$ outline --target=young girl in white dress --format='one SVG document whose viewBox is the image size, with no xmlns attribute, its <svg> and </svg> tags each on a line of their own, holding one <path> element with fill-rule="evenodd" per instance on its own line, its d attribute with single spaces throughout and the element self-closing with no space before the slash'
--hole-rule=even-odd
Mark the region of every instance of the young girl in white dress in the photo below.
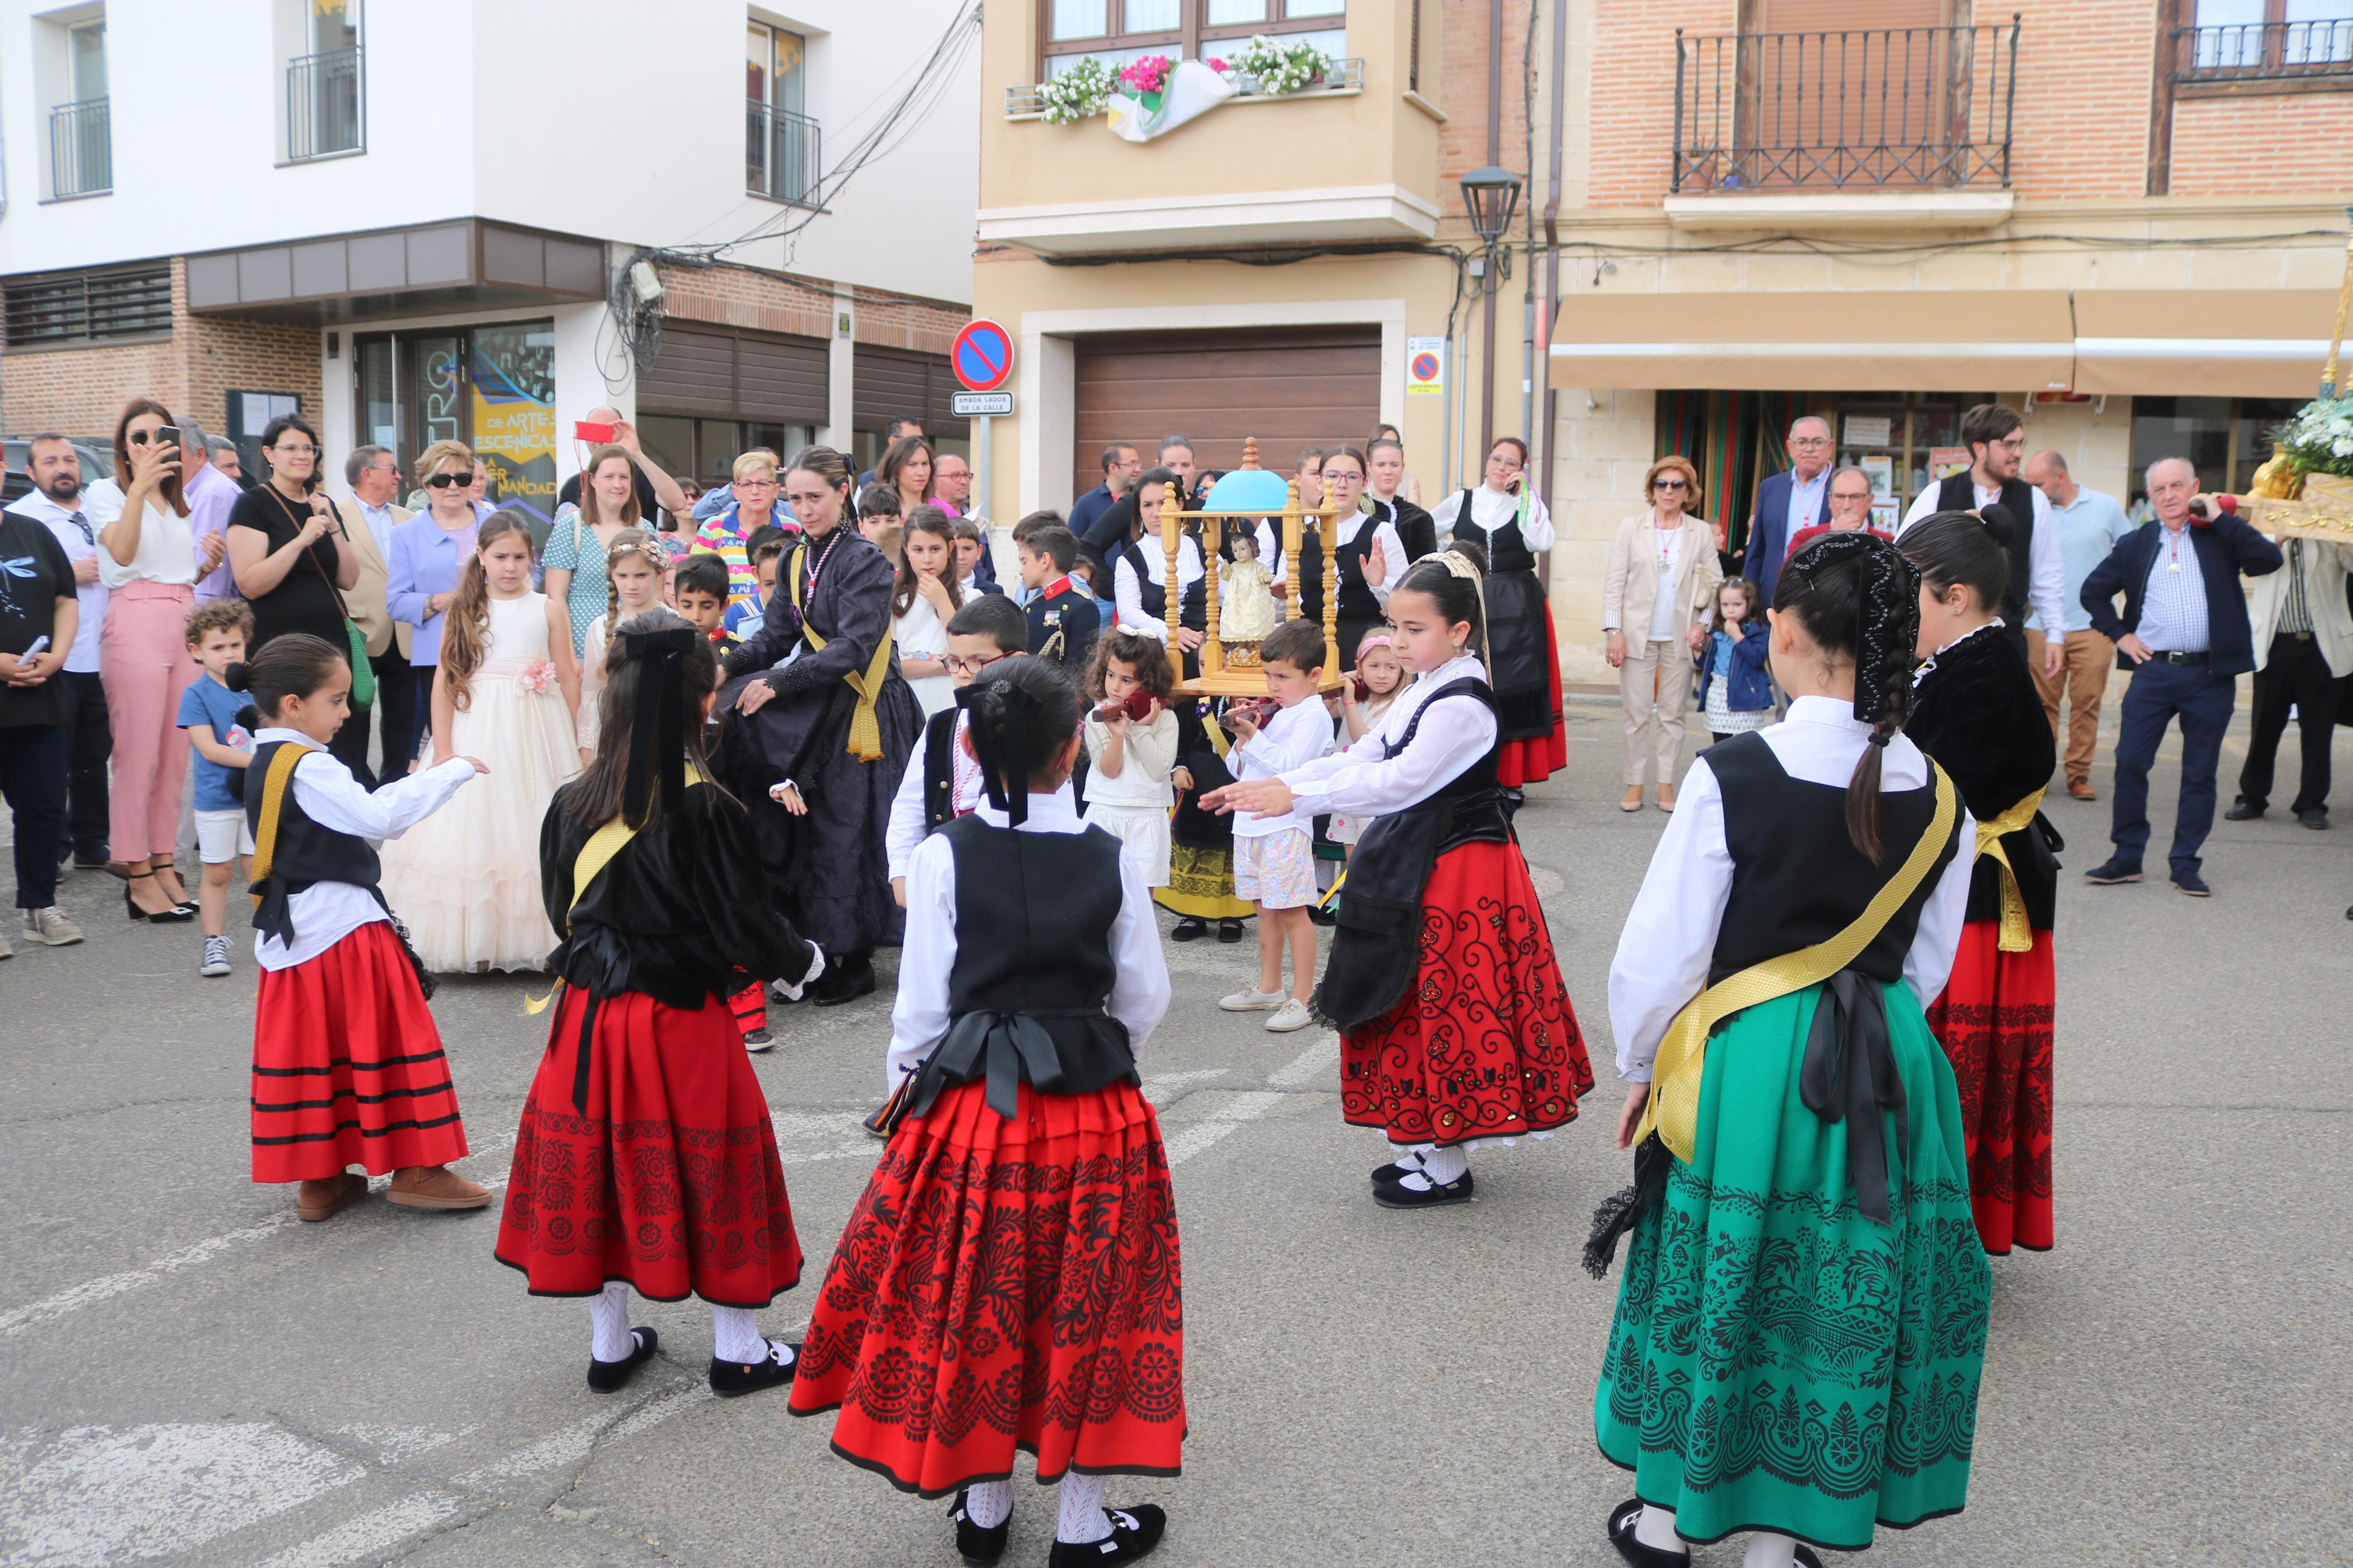
<svg viewBox="0 0 2353 1568">
<path fill-rule="evenodd" d="M 937 507 L 918 507 L 903 525 L 901 537 L 901 560 L 892 602 L 892 625 L 902 673 L 927 719 L 955 705 L 955 684 L 946 668 L 947 624 L 963 602 L 955 573 L 956 542 L 953 519 Z"/>
<path fill-rule="evenodd" d="M 1114 835 L 1148 889 L 1169 886 L 1172 852 L 1170 813 L 1176 802 L 1171 780 L 1178 742 L 1178 721 L 1167 705 L 1175 677 L 1162 643 L 1115 626 L 1099 637 L 1086 676 L 1086 695 L 1093 705 L 1082 727 L 1089 763 L 1084 820 Z M 1149 704 L 1139 718 L 1129 705 L 1140 696 Z M 1122 704 L 1106 719 L 1102 710 L 1109 704 Z"/>
<path fill-rule="evenodd" d="M 382 887 L 424 963 L 435 972 L 543 969 L 555 941 L 541 897 L 538 848 L 542 821 L 556 788 L 582 772 L 573 719 L 579 704 L 579 685 L 565 611 L 530 585 L 532 536 L 521 514 L 501 510 L 484 521 L 448 616 L 433 692 L 433 764 L 460 754 L 479 758 L 486 769 L 480 784 L 385 850 Z"/>
<path fill-rule="evenodd" d="M 575 711 L 575 731 L 583 770 L 592 764 L 598 743 L 600 703 L 607 680 L 605 666 L 613 629 L 619 622 L 662 605 L 664 580 L 671 562 L 654 533 L 633 528 L 617 534 L 607 548 L 607 569 L 608 597 L 607 614 L 588 625 L 578 677 L 579 699 Z"/>
</svg>

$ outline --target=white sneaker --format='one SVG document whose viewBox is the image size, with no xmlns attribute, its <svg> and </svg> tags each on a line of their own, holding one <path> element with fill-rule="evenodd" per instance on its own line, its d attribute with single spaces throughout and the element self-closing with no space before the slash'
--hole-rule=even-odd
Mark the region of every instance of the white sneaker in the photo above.
<svg viewBox="0 0 2353 1568">
<path fill-rule="evenodd" d="M 1285 993 L 1279 992 L 1262 993 L 1251 988 L 1246 988 L 1221 998 L 1219 1005 L 1221 1009 L 1229 1012 L 1275 1011 L 1286 999 Z"/>
<path fill-rule="evenodd" d="M 23 933 L 26 940 L 37 943 L 54 946 L 70 945 L 81 942 L 85 939 L 82 931 L 54 905 L 43 908 L 23 910 Z"/>
<path fill-rule="evenodd" d="M 1270 1032 L 1289 1033 L 1307 1026 L 1314 1021 L 1311 1011 L 1305 1004 L 1294 998 L 1287 998 L 1267 1019 L 1264 1026 Z"/>
</svg>

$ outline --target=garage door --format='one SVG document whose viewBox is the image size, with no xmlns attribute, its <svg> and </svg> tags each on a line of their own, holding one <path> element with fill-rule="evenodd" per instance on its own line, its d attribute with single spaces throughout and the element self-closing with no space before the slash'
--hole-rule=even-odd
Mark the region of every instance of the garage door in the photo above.
<svg viewBox="0 0 2353 1568">
<path fill-rule="evenodd" d="M 828 421 L 828 348 L 823 341 L 727 327 L 666 325 L 656 366 L 641 378 L 637 399 L 641 409 L 670 415 L 723 416 L 792 425 L 820 425 Z"/>
<path fill-rule="evenodd" d="M 965 438 L 970 422 L 951 413 L 951 396 L 960 389 L 945 357 L 862 344 L 856 347 L 853 361 L 853 429 L 879 435 L 894 417 L 910 416 L 919 419 L 926 432 L 935 438 Z"/>
<path fill-rule="evenodd" d="M 1113 441 L 1136 445 L 1148 463 L 1160 438 L 1175 433 L 1191 438 L 1200 468 L 1228 469 L 1240 465 L 1245 437 L 1258 437 L 1261 466 L 1289 473 L 1303 447 L 1363 442 L 1378 418 L 1381 353 L 1378 326 L 1123 334 L 1082 337 L 1076 343 L 1076 465 L 1071 495 L 1081 495 L 1100 482 L 1099 453 Z"/>
</svg>

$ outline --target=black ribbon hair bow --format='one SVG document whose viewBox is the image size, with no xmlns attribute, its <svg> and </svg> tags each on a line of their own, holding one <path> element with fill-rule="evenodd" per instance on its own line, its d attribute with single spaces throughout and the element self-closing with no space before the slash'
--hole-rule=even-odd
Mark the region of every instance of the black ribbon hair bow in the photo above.
<svg viewBox="0 0 2353 1568">
<path fill-rule="evenodd" d="M 623 791 L 623 816 L 632 823 L 642 823 L 649 805 L 659 765 L 661 805 L 665 811 L 677 807 L 684 786 L 685 702 L 681 660 L 700 634 L 691 626 L 623 635 L 624 661 L 635 667 L 636 716 Z"/>
</svg>

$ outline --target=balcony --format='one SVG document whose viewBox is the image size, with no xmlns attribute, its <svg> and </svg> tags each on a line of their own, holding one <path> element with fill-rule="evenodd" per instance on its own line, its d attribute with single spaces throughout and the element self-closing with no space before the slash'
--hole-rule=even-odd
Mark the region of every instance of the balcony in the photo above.
<svg viewBox="0 0 2353 1568">
<path fill-rule="evenodd" d="M 2353 89 L 2353 17 L 2171 28 L 2169 81 L 2177 89 L 2211 89 L 2217 94 Z M 2200 96 L 2199 90 L 2182 92 L 2180 96 Z"/>
<path fill-rule="evenodd" d="M 1675 121 L 1668 216 L 1682 226 L 1978 226 L 2000 222 L 2010 210 L 2011 118 L 2019 29 L 2016 16 L 1999 25 L 1677 37 Z"/>
<path fill-rule="evenodd" d="M 107 194 L 111 191 L 111 98 L 98 98 L 58 106 L 49 115 L 51 198 L 60 200 Z"/>
<path fill-rule="evenodd" d="M 807 116 L 747 99 L 747 192 L 789 205 L 815 207 L 822 205 L 822 160 L 821 128 L 816 120 Z"/>
<path fill-rule="evenodd" d="M 286 75 L 286 121 L 288 161 L 298 163 L 364 152 L 364 80 L 362 47 L 354 47 L 301 57 L 290 61 Z"/>
</svg>

